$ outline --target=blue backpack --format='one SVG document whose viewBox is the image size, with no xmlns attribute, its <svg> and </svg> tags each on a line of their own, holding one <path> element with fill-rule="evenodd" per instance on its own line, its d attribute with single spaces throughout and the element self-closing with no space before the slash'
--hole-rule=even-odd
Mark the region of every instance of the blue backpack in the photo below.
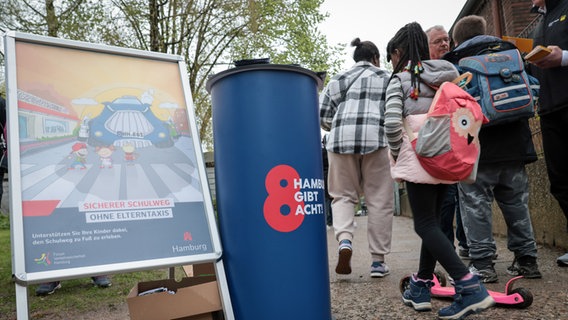
<svg viewBox="0 0 568 320">
<path fill-rule="evenodd" d="M 539 91 L 539 84 L 537 79 L 527 74 L 524 68 L 524 62 L 517 48 L 503 51 L 461 58 L 457 64 L 461 72 L 469 72 L 473 73 L 473 79 L 465 90 L 477 100 L 489 121 L 485 126 L 504 123 L 524 118 L 529 118 L 535 116 L 535 105 Z"/>
</svg>

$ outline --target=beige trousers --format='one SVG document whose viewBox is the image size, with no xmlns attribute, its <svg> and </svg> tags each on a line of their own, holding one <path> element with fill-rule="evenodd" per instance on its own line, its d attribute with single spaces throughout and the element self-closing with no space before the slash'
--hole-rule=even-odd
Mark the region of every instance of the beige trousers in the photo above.
<svg viewBox="0 0 568 320">
<path fill-rule="evenodd" d="M 333 225 L 336 239 L 340 241 L 346 239 L 353 241 L 355 208 L 359 202 L 360 195 L 364 195 L 368 211 L 368 227 L 367 234 L 370 253 L 373 261 L 384 261 L 384 256 L 389 253 L 391 249 L 392 229 L 394 209 L 394 183 L 390 173 L 390 164 L 388 156 L 388 148 L 382 148 L 372 153 L 363 155 L 357 154 L 340 154 L 328 152 L 329 168 L 328 175 L 329 193 L 333 199 L 332 203 Z"/>
</svg>

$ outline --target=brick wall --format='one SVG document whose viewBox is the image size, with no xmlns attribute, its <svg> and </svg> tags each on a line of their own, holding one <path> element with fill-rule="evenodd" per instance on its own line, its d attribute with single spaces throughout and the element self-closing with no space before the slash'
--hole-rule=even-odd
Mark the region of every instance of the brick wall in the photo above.
<svg viewBox="0 0 568 320">
<path fill-rule="evenodd" d="M 464 15 L 476 15 L 483 16 L 487 22 L 487 30 L 488 34 L 498 36 L 506 35 L 509 36 L 518 36 L 524 32 L 527 27 L 539 16 L 530 12 L 531 4 L 529 0 L 483 0 L 481 1 L 475 1 L 468 12 L 465 12 Z M 497 34 L 497 27 L 494 23 L 499 20 L 502 34 Z M 494 1 L 497 2 L 498 11 L 494 10 Z M 496 14 L 501 14 L 498 19 L 493 16 Z"/>
</svg>

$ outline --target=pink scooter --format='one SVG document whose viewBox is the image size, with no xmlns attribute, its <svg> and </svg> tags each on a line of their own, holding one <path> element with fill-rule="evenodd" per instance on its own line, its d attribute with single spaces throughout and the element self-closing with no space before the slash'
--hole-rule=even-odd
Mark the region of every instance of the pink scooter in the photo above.
<svg viewBox="0 0 568 320">
<path fill-rule="evenodd" d="M 512 288 L 512 284 L 519 279 L 524 278 L 521 276 L 510 278 L 505 287 L 505 293 L 488 290 L 488 292 L 494 299 L 497 305 L 522 309 L 529 307 L 533 301 L 533 295 L 528 289 L 522 288 Z M 441 298 L 451 298 L 455 295 L 455 290 L 453 286 L 446 286 L 446 279 L 444 275 L 439 272 L 434 273 L 433 281 L 434 285 L 431 289 L 431 296 Z M 401 293 L 408 289 L 410 285 L 410 275 L 402 278 L 399 285 Z"/>
</svg>

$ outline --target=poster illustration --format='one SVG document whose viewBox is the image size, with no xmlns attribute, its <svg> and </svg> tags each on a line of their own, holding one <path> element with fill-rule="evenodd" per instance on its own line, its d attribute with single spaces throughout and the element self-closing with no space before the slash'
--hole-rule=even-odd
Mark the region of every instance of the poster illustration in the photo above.
<svg viewBox="0 0 568 320">
<path fill-rule="evenodd" d="M 215 252 L 206 210 L 203 183 L 197 161 L 201 161 L 201 151 L 196 146 L 189 121 L 187 101 L 178 62 L 144 56 L 122 55 L 116 52 L 105 52 L 26 41 L 15 41 L 15 68 L 17 77 L 17 93 L 13 90 L 8 93 L 17 95 L 17 125 L 10 125 L 10 130 L 17 130 L 19 138 L 19 172 L 11 175 L 19 174 L 21 179 L 21 211 L 26 272 L 31 273 L 190 256 Z"/>
</svg>

